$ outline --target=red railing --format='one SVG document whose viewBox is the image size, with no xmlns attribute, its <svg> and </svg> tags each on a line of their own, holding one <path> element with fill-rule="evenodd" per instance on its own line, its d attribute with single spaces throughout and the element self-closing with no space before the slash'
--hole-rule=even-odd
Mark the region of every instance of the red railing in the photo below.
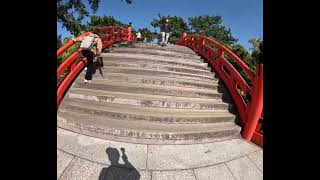
<svg viewBox="0 0 320 180">
<path fill-rule="evenodd" d="M 60 65 L 57 70 L 57 78 L 61 79 L 57 85 L 57 106 L 59 107 L 65 93 L 70 86 L 73 81 L 81 71 L 85 67 L 87 62 L 86 58 L 84 58 L 80 61 L 77 61 L 77 59 L 81 54 L 82 49 L 79 48 L 63 61 Z M 103 44 L 102 49 L 103 49 L 113 44 L 118 42 L 129 41 L 136 41 L 136 37 L 131 32 L 131 27 L 128 28 L 116 26 L 110 26 L 106 27 L 102 27 L 98 28 L 101 35 L 102 33 L 101 39 Z M 57 59 L 66 51 L 76 43 L 70 39 L 70 41 L 57 50 Z M 89 32 L 86 32 L 79 36 L 84 36 L 89 34 Z"/>
<path fill-rule="evenodd" d="M 263 147 L 263 133 L 261 130 L 261 123 L 257 122 L 262 119 L 263 101 L 263 64 L 257 64 L 255 75 L 251 72 L 248 66 L 236 55 L 231 51 L 214 40 L 200 35 L 188 35 L 184 32 L 182 35 L 182 39 L 175 44 L 190 47 L 205 59 L 215 70 L 226 86 L 235 104 L 243 126 L 242 133 L 243 138 L 250 140 Z M 240 74 L 226 58 L 226 56 L 234 60 L 245 73 L 251 81 L 250 87 L 248 84 Z"/>
</svg>

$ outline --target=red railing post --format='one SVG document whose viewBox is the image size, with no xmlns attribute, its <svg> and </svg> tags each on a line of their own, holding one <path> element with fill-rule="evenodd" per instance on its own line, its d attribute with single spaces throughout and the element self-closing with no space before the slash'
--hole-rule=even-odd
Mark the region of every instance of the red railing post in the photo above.
<svg viewBox="0 0 320 180">
<path fill-rule="evenodd" d="M 183 32 L 181 38 L 182 45 L 183 43 L 185 46 L 185 38 L 187 37 L 187 33 L 185 32 Z"/>
<path fill-rule="evenodd" d="M 128 27 L 128 37 L 131 41 L 132 36 L 131 27 Z"/>
<path fill-rule="evenodd" d="M 252 91 L 253 89 L 252 96 L 252 101 L 250 104 L 248 111 L 248 117 L 245 126 L 244 124 L 243 138 L 250 141 L 255 131 L 260 117 L 263 109 L 263 64 L 258 64 L 256 70 L 256 75 L 253 84 Z"/>
<path fill-rule="evenodd" d="M 176 42 L 177 45 L 186 46 L 187 44 L 185 37 L 186 38 L 187 37 L 187 33 L 185 32 L 184 31 L 181 35 L 181 39 Z"/>
<path fill-rule="evenodd" d="M 220 70 L 220 68 L 222 65 L 222 59 L 224 55 L 224 53 L 222 49 L 220 48 L 219 47 L 217 54 L 217 61 L 216 65 L 218 68 L 216 69 Z"/>
</svg>

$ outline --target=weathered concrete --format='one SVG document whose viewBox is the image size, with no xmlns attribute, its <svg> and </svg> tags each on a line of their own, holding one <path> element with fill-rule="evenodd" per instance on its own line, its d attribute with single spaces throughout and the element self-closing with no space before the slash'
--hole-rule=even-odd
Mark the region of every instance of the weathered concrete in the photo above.
<svg viewBox="0 0 320 180">
<path fill-rule="evenodd" d="M 69 153 L 79 157 L 103 164 L 110 165 L 111 163 L 106 153 L 106 149 L 109 147 L 116 148 L 120 152 L 120 148 L 125 148 L 126 153 L 132 165 L 139 169 L 146 169 L 147 151 L 147 145 L 132 144 L 110 141 L 102 139 L 86 136 L 58 128 L 57 135 L 57 147 Z M 119 163 L 123 163 L 122 159 L 120 159 Z"/>
<path fill-rule="evenodd" d="M 65 169 L 66 169 L 71 162 L 73 160 L 74 156 L 67 153 L 58 149 L 57 150 L 57 178 L 61 178 L 60 177 Z"/>
<path fill-rule="evenodd" d="M 170 59 L 150 59 L 146 58 L 142 59 L 130 57 L 131 58 L 124 58 L 120 56 L 116 56 L 114 57 L 104 57 L 103 60 L 104 65 L 106 65 L 114 63 L 118 63 L 122 64 L 126 63 L 133 64 L 137 64 L 141 66 L 144 65 L 148 64 L 151 65 L 156 65 L 160 66 L 162 65 L 174 67 L 181 67 L 195 69 L 207 70 L 211 70 L 211 69 L 208 65 L 208 63 L 200 62 L 181 61 L 177 61 Z"/>
<path fill-rule="evenodd" d="M 164 55 L 170 57 L 183 58 L 198 59 L 202 58 L 199 55 L 195 54 L 186 53 L 180 52 L 171 51 L 156 49 L 141 48 L 137 48 L 119 47 L 121 48 L 116 48 L 111 51 L 113 53 L 134 53 L 143 54 L 160 55 Z"/>
<path fill-rule="evenodd" d="M 107 62 L 103 64 L 107 66 L 106 72 L 107 71 L 108 73 L 108 68 L 131 68 L 140 69 L 142 68 L 150 70 L 163 71 L 167 71 L 172 72 L 193 74 L 196 75 L 213 76 L 214 74 L 206 69 L 201 69 L 190 67 L 192 68 L 186 67 L 177 67 L 169 65 L 163 65 L 144 63 L 145 64 L 138 63 L 140 64 L 129 62 L 122 62 L 124 63 L 118 62 L 113 62 L 107 61 Z"/>
<path fill-rule="evenodd" d="M 222 93 L 221 93 L 216 90 L 210 90 L 200 89 L 188 88 L 174 87 L 158 85 L 140 85 L 128 83 L 124 83 L 112 82 L 108 83 L 107 81 L 100 82 L 102 81 L 94 81 L 90 84 L 87 84 L 82 82 L 76 81 L 73 86 L 75 88 L 89 89 L 98 90 L 103 90 L 117 92 L 133 93 L 142 94 L 156 95 L 173 96 L 187 97 L 204 98 L 210 98 L 221 99 L 222 97 Z"/>
<path fill-rule="evenodd" d="M 126 120 L 121 120 L 105 118 L 101 116 L 92 116 L 81 113 L 65 112 L 58 115 L 58 127 L 84 134 L 105 139 L 112 139 L 116 137 L 125 137 L 127 142 L 137 142 L 144 144 L 167 144 L 176 143 L 176 141 L 181 141 L 181 143 L 193 143 L 202 142 L 202 140 L 206 140 L 206 142 L 212 142 L 239 137 L 240 128 L 232 123 L 228 122 L 204 124 L 167 124 L 146 122 L 140 123 L 133 122 Z"/>
<path fill-rule="evenodd" d="M 263 178 L 262 173 L 252 162 L 247 156 L 240 158 L 233 161 L 227 162 L 226 163 L 226 164 L 231 171 L 234 177 L 238 180 L 262 180 Z"/>
<path fill-rule="evenodd" d="M 225 162 L 233 159 L 239 157 L 243 156 L 257 150 L 256 146 L 241 139 L 235 139 L 231 140 L 204 144 L 184 145 L 185 146 L 177 145 L 151 145 L 149 146 L 148 167 L 150 169 L 162 170 L 183 169 L 187 169 L 200 167 L 212 165 L 219 163 Z M 170 161 L 167 160 L 170 159 Z"/>
<path fill-rule="evenodd" d="M 153 171 L 152 174 L 152 180 L 196 180 L 196 179 L 192 170 L 180 170 L 178 171 Z"/>
<path fill-rule="evenodd" d="M 204 63 L 204 60 L 202 59 L 188 59 L 184 58 L 168 57 L 165 55 L 155 55 L 145 54 L 121 53 L 103 53 L 102 52 L 101 57 L 105 58 L 114 57 L 128 58 L 145 59 L 156 60 L 160 60 L 160 61 L 165 59 L 168 60 L 179 62 L 195 62 Z"/>
<path fill-rule="evenodd" d="M 163 47 L 157 44 L 153 43 L 136 43 L 129 47 L 136 48 L 154 49 L 163 50 L 177 52 L 182 52 L 188 54 L 196 54 L 193 50 L 187 47 L 183 46 L 179 46 L 171 44 L 167 44 L 169 45 Z"/>
<path fill-rule="evenodd" d="M 195 174 L 197 180 L 210 180 L 214 179 L 215 180 L 234 180 L 234 178 L 232 174 L 225 164 L 223 163 L 221 164 L 219 164 L 202 168 L 199 168 L 194 170 Z"/>
<path fill-rule="evenodd" d="M 103 53 L 103 57 L 105 65 L 103 69 L 105 80 L 96 72 L 91 84 L 83 84 L 84 70 L 77 78 L 62 102 L 58 112 L 57 124 L 58 128 L 58 169 L 57 174 L 59 179 L 98 179 L 101 174 L 119 179 L 127 175 L 139 175 L 141 179 L 194 179 L 198 180 L 211 178 L 218 179 L 262 179 L 262 149 L 240 138 L 240 127 L 234 123 L 235 116 L 230 113 L 232 106 L 224 101 L 228 94 L 216 75 L 210 72 L 210 68 L 191 50 L 185 47 L 170 45 L 163 47 L 152 44 L 139 44 L 127 45 L 136 47 L 128 48 L 117 51 L 121 53 Z M 123 147 L 125 151 L 125 156 L 122 152 Z"/>
<path fill-rule="evenodd" d="M 101 170 L 103 167 L 103 165 L 96 163 L 84 160 L 85 159 L 75 158 L 74 158 L 71 163 L 67 168 L 62 175 L 59 180 L 98 180 Z"/>
<path fill-rule="evenodd" d="M 182 79 L 170 77 L 162 77 L 150 75 L 134 75 L 119 73 L 111 73 L 107 72 L 109 73 L 104 74 L 104 77 L 97 73 L 93 76 L 94 80 L 94 82 L 97 81 L 106 80 L 118 82 L 132 83 L 149 85 L 161 85 L 166 86 L 181 87 L 188 88 L 207 89 L 217 89 L 218 84 L 218 80 L 207 81 L 203 81 L 205 82 L 195 80 L 187 79 Z M 75 81 L 79 81 L 84 79 L 84 72 L 79 75 L 79 78 Z"/>
<path fill-rule="evenodd" d="M 150 107 L 168 108 L 187 109 L 193 109 L 214 110 L 227 110 L 230 105 L 219 100 L 213 99 L 196 98 L 182 97 L 177 97 L 158 95 L 134 94 L 133 93 L 117 92 L 106 91 L 87 89 L 79 89 L 73 88 L 75 89 L 70 90 L 67 97 L 71 99 L 78 99 L 94 101 L 107 103 L 122 104 L 137 106 Z"/>
<path fill-rule="evenodd" d="M 194 179 L 198 180 L 221 179 L 248 179 L 262 179 L 262 173 L 252 162 L 248 157 L 253 155 L 258 158 L 262 158 L 261 148 L 242 139 L 236 139 L 219 142 L 211 143 L 187 145 L 144 145 L 111 141 L 87 136 L 65 130 L 58 128 L 57 135 L 58 133 L 58 170 L 57 174 L 60 179 L 96 179 L 108 169 L 110 169 L 112 154 L 107 154 L 105 149 L 110 148 L 117 150 L 120 158 L 116 158 L 119 164 L 117 171 L 124 173 L 133 167 L 139 172 L 141 179 L 151 179 L 151 174 L 153 179 Z M 122 155 L 121 148 L 124 148 L 129 164 L 124 161 Z M 120 173 L 113 173 L 117 177 Z"/>
<path fill-rule="evenodd" d="M 257 151 L 249 155 L 248 156 L 255 165 L 263 172 L 263 152 L 264 151 L 261 150 Z"/>
</svg>

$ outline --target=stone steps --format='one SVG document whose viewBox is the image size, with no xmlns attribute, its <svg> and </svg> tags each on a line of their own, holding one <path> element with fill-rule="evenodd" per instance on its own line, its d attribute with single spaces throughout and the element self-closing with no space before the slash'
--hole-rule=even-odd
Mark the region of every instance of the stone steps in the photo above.
<svg viewBox="0 0 320 180">
<path fill-rule="evenodd" d="M 129 47 L 134 48 L 141 48 L 150 49 L 163 50 L 168 51 L 179 52 L 188 54 L 192 54 L 192 55 L 196 54 L 193 50 L 187 47 L 174 45 L 168 44 L 170 45 L 166 46 L 163 47 L 157 44 L 153 43 L 136 43 Z"/>
<path fill-rule="evenodd" d="M 202 81 L 217 81 L 217 78 L 215 78 L 213 72 L 211 76 L 209 73 L 206 75 L 202 75 L 187 73 L 181 72 L 167 71 L 159 69 L 150 69 L 140 68 L 136 68 L 114 67 L 110 67 L 106 66 L 102 68 L 102 72 L 107 75 L 107 73 L 119 73 L 135 75 L 143 75 L 152 76 L 167 77 L 171 77 L 183 79 L 197 80 Z"/>
<path fill-rule="evenodd" d="M 144 63 L 125 62 L 113 61 L 104 61 L 104 66 L 107 68 L 133 68 L 150 70 L 163 71 L 178 72 L 191 74 L 209 76 L 213 76 L 213 73 L 211 72 L 207 69 L 201 69 L 185 67 L 179 67 L 167 65 L 163 65 Z"/>
<path fill-rule="evenodd" d="M 193 111 L 189 112 L 184 109 L 185 115 L 178 114 L 183 112 L 183 110 L 178 111 L 174 112 L 172 109 L 170 113 L 163 110 L 159 110 L 156 112 L 150 112 L 151 108 L 140 108 L 138 107 L 134 108 L 126 106 L 119 110 L 116 105 L 112 104 L 105 104 L 98 108 L 97 105 L 102 103 L 74 100 L 68 100 L 59 113 L 63 114 L 66 112 L 71 112 L 90 115 L 93 116 L 102 116 L 106 118 L 114 119 L 119 121 L 126 120 L 138 124 L 143 124 L 147 122 L 150 122 L 158 124 L 210 124 L 226 122 L 234 122 L 235 116 L 225 111 L 213 111 L 202 114 Z M 84 105 L 78 105 L 81 103 L 87 103 Z"/>
<path fill-rule="evenodd" d="M 111 50 L 112 53 L 129 53 L 140 54 L 157 55 L 171 57 L 179 58 L 192 59 L 201 59 L 201 56 L 200 56 L 196 54 L 187 54 L 182 52 L 166 51 L 166 50 L 142 48 L 135 48 L 119 47 L 121 48 L 116 48 Z"/>
<path fill-rule="evenodd" d="M 115 139 L 127 142 L 133 142 L 145 144 L 155 144 L 188 143 L 203 141 L 210 142 L 219 141 L 227 139 L 231 139 L 239 137 L 240 127 L 231 122 L 203 124 L 162 124 L 149 122 L 139 123 L 135 121 L 121 120 L 117 120 L 100 116 L 94 116 L 77 112 L 76 113 L 68 111 L 63 113 L 58 114 L 58 127 L 87 135 L 97 137 L 104 139 Z"/>
<path fill-rule="evenodd" d="M 193 109 L 214 110 L 228 110 L 230 105 L 221 101 L 222 100 L 211 99 L 183 97 L 177 97 L 158 95 L 152 95 L 132 93 L 117 92 L 96 90 L 76 88 L 72 88 L 67 95 L 67 97 L 72 98 L 78 99 L 89 100 L 100 102 L 114 103 L 119 104 L 125 104 L 137 106 L 148 107 L 170 108 L 183 109 Z"/>
<path fill-rule="evenodd" d="M 207 89 L 186 88 L 182 87 L 177 87 L 158 85 L 147 85 L 131 83 L 126 83 L 114 81 L 104 80 L 93 80 L 90 84 L 82 82 L 82 79 L 78 79 L 73 83 L 72 87 L 77 88 L 89 89 L 98 90 L 102 90 L 115 92 L 119 92 L 136 93 L 140 94 L 159 95 L 170 96 L 191 97 L 202 98 L 221 99 L 222 97 L 222 93 L 221 93 L 216 89 L 209 90 Z"/>
<path fill-rule="evenodd" d="M 207 81 L 201 81 L 186 79 L 182 79 L 170 77 L 163 77 L 148 75 L 135 75 L 119 73 L 105 73 L 103 79 L 102 76 L 98 73 L 100 72 L 96 72 L 96 73 L 93 77 L 93 81 L 105 80 L 116 81 L 127 83 L 134 83 L 148 85 L 161 85 L 165 86 L 182 87 L 189 88 L 206 89 L 213 90 L 211 89 L 216 89 L 218 88 L 218 84 L 217 80 Z M 78 76 L 80 77 L 78 81 L 81 79 L 84 79 L 85 72 L 83 72 Z"/>
<path fill-rule="evenodd" d="M 58 110 L 58 127 L 71 131 L 93 137 L 110 140 L 144 144 L 188 144 L 212 142 L 236 138 L 240 138 L 240 127 L 235 124 L 235 115 L 231 113 L 234 109 L 232 104 L 223 101 L 227 95 L 224 87 L 219 81 L 216 75 L 198 55 L 188 48 L 171 45 L 163 47 L 152 44 L 143 44 L 139 43 L 117 48 L 110 48 L 110 53 L 101 54 L 105 65 L 102 69 L 105 78 L 101 78 L 98 70 L 93 78 L 92 83 L 83 83 L 85 71 L 82 71 L 66 94 Z"/>
<path fill-rule="evenodd" d="M 133 53 L 117 53 L 111 52 L 113 53 L 102 53 L 100 56 L 100 57 L 105 58 L 116 58 L 116 57 L 125 59 L 129 58 L 144 59 L 158 61 L 162 61 L 166 60 L 172 62 L 176 62 L 185 63 L 183 62 L 190 63 L 199 63 L 204 65 L 205 63 L 203 59 L 198 59 L 182 58 L 170 57 L 166 56 L 145 54 Z"/>
<path fill-rule="evenodd" d="M 120 63 L 139 64 L 160 65 L 158 66 L 163 65 L 175 67 L 181 67 L 197 69 L 202 70 L 207 70 L 211 71 L 211 68 L 207 66 L 209 65 L 207 63 L 197 62 L 189 62 L 183 61 L 185 62 L 177 61 L 173 61 L 170 59 L 156 59 L 156 60 L 145 58 L 141 59 L 137 58 L 133 58 L 133 56 L 129 58 L 117 57 L 105 57 L 103 58 L 104 62 L 104 64 L 111 63 Z"/>
</svg>

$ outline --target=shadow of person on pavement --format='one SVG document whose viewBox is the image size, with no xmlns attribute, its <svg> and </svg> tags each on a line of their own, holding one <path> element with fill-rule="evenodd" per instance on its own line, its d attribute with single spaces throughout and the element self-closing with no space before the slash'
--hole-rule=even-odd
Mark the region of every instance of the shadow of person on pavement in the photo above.
<svg viewBox="0 0 320 180">
<path fill-rule="evenodd" d="M 125 153 L 125 149 L 121 148 L 122 153 L 122 157 L 124 164 L 119 164 L 120 155 L 119 151 L 115 148 L 107 147 L 106 152 L 111 163 L 112 164 L 108 167 L 103 168 L 100 173 L 99 180 L 139 180 L 140 178 L 140 174 L 136 169 L 128 160 L 128 158 Z"/>
</svg>

